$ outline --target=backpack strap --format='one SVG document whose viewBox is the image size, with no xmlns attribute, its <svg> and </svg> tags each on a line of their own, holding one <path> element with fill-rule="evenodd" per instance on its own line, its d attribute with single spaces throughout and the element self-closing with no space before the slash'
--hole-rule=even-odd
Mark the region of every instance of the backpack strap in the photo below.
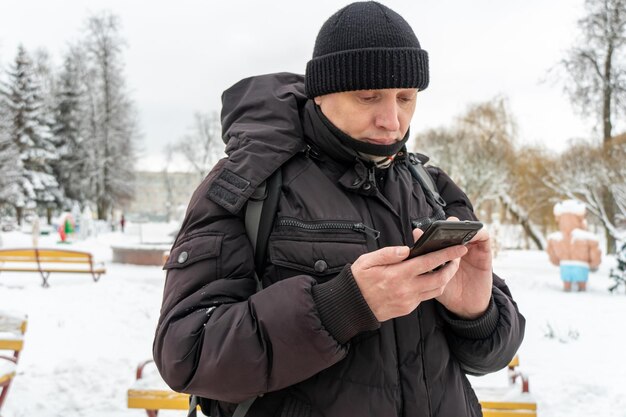
<svg viewBox="0 0 626 417">
<path fill-rule="evenodd" d="M 278 206 L 282 184 L 282 169 L 279 167 L 275 173 L 270 176 L 263 188 L 268 188 L 263 199 L 257 200 L 249 200 L 246 209 L 246 231 L 252 242 L 254 251 L 256 275 L 259 290 L 262 289 L 260 278 L 265 268 L 268 243 Z"/>
<path fill-rule="evenodd" d="M 433 179 L 417 156 L 411 152 L 409 155 L 407 166 L 412 175 L 420 185 L 424 192 L 429 203 L 434 210 L 436 219 L 445 220 L 446 217 L 444 209 L 447 204 L 440 194 Z"/>
<path fill-rule="evenodd" d="M 257 285 L 257 292 L 262 289 L 262 283 L 260 277 L 265 267 L 267 250 L 268 243 L 278 205 L 282 183 L 282 171 L 280 167 L 276 172 L 269 177 L 266 181 L 259 185 L 248 201 L 245 208 L 245 223 L 246 233 L 252 245 L 254 253 L 255 269 L 254 274 Z M 256 396 L 238 404 L 232 417 L 245 417 L 256 398 Z M 197 417 L 197 407 L 199 404 L 199 400 L 198 396 L 190 395 L 189 408 L 187 417 Z"/>
</svg>

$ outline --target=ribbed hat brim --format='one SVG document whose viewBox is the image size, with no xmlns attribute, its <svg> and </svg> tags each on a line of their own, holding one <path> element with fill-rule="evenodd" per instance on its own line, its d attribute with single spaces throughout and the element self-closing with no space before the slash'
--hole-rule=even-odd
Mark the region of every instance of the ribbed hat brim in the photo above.
<svg viewBox="0 0 626 417">
<path fill-rule="evenodd" d="M 367 49 L 348 50 L 316 57 L 308 62 L 305 77 L 306 94 L 310 98 L 337 92 L 363 90 L 393 88 L 416 88 L 423 91 L 429 85 L 429 74 L 428 55 L 425 50 L 416 48 L 365 48 Z"/>
</svg>

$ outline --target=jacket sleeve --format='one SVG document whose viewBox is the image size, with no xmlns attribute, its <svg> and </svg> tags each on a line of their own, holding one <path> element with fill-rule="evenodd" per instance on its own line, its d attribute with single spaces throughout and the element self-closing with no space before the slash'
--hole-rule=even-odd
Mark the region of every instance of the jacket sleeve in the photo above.
<svg viewBox="0 0 626 417">
<path fill-rule="evenodd" d="M 447 325 L 446 336 L 451 350 L 466 373 L 480 375 L 496 371 L 505 367 L 514 356 L 523 340 L 525 327 L 525 319 L 519 311 L 510 291 L 504 280 L 494 274 L 493 279 L 492 298 L 488 309 L 483 316 L 475 320 L 464 320 L 457 317 L 439 304 L 437 308 Z M 455 216 L 462 220 L 477 220 L 470 202 L 466 195 L 452 180 L 446 173 L 437 168 L 429 167 L 429 171 L 435 181 L 440 194 L 447 204 L 445 211 L 448 216 Z"/>
<path fill-rule="evenodd" d="M 339 361 L 346 355 L 347 347 L 338 342 L 324 326 L 312 295 L 314 278 L 304 275 L 286 279 L 258 292 L 253 272 L 254 268 L 253 253 L 241 215 L 233 215 L 206 197 L 210 184 L 223 162 L 221 161 L 194 193 L 182 226 L 165 267 L 167 274 L 161 311 L 153 346 L 154 360 L 165 382 L 174 390 L 228 402 L 240 402 L 260 394 L 281 389 L 306 379 Z"/>
</svg>

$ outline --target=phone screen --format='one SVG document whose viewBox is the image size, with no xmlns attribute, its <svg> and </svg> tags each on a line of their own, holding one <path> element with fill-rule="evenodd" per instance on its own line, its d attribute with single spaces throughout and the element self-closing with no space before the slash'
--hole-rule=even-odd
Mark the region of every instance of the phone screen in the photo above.
<svg viewBox="0 0 626 417">
<path fill-rule="evenodd" d="M 465 244 L 470 241 L 483 226 L 481 222 L 473 221 L 434 221 L 419 239 L 415 243 L 410 252 L 409 258 L 422 255 L 452 246 Z"/>
</svg>

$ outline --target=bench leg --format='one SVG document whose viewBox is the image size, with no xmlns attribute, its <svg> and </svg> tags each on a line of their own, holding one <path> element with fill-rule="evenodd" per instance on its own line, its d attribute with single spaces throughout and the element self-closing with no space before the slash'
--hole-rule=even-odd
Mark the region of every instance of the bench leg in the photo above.
<svg viewBox="0 0 626 417">
<path fill-rule="evenodd" d="M 47 288 L 49 287 L 48 280 L 50 273 L 51 272 L 40 271 L 40 272 L 42 279 L 42 287 Z"/>
<path fill-rule="evenodd" d="M 94 282 L 98 282 L 99 278 L 100 280 L 101 274 L 98 274 L 92 273 L 92 277 L 94 281 Z"/>
<path fill-rule="evenodd" d="M 0 394 L 0 411 L 2 408 L 2 406 L 5 400 L 13 378 L 12 378 L 6 382 L 5 385 L 0 386 L 1 391 Z"/>
</svg>

